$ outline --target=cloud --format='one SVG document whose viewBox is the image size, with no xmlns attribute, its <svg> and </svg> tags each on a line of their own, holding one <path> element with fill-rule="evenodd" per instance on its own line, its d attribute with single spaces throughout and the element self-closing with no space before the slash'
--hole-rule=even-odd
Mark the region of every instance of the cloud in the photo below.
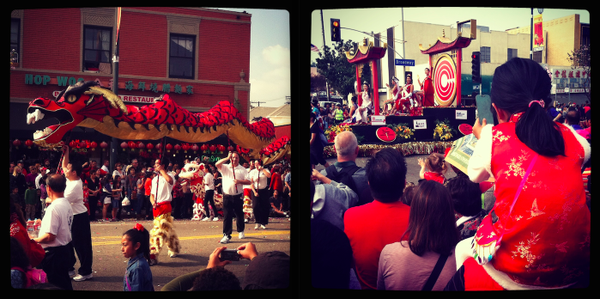
<svg viewBox="0 0 600 299">
<path fill-rule="evenodd" d="M 281 106 L 285 100 L 285 96 L 291 96 L 290 83 L 290 53 L 289 49 L 276 44 L 275 46 L 268 46 L 263 49 L 261 53 L 261 59 L 251 66 L 253 75 L 250 77 L 251 89 L 251 101 L 266 101 L 266 103 L 261 103 L 261 106 Z M 277 102 L 272 100 L 278 99 Z"/>
</svg>

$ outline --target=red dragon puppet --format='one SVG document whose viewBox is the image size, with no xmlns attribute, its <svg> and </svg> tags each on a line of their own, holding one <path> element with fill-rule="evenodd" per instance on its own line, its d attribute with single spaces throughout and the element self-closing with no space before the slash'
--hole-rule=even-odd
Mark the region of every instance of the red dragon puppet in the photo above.
<svg viewBox="0 0 600 299">
<path fill-rule="evenodd" d="M 29 103 L 27 114 L 27 123 L 32 124 L 44 118 L 55 118 L 59 123 L 33 133 L 34 143 L 41 147 L 60 147 L 63 135 L 77 126 L 92 128 L 101 133 L 115 138 L 133 140 L 156 140 L 166 136 L 186 143 L 204 143 L 214 139 L 223 134 L 227 134 L 229 138 L 241 148 L 248 149 L 247 157 L 263 160 L 263 164 L 269 164 L 291 153 L 291 144 L 287 135 L 275 140 L 275 132 L 273 123 L 265 118 L 250 124 L 239 111 L 228 101 L 221 101 L 206 112 L 194 113 L 182 108 L 166 94 L 156 99 L 154 104 L 141 106 L 125 105 L 121 99 L 110 90 L 102 87 L 93 81 L 76 83 L 60 93 L 55 100 L 44 98 L 37 98 Z"/>
</svg>

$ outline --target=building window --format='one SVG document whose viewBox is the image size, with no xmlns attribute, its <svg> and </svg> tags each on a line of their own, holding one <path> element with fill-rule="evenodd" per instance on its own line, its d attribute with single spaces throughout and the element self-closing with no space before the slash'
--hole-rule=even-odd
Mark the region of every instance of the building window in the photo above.
<svg viewBox="0 0 600 299">
<path fill-rule="evenodd" d="M 489 63 L 491 62 L 490 51 L 491 53 L 491 48 L 489 47 L 481 47 L 480 50 L 481 54 L 480 61 L 483 63 Z"/>
<path fill-rule="evenodd" d="M 112 34 L 112 28 L 107 27 L 89 26 L 84 26 L 84 47 L 83 70 L 86 71 L 97 71 L 110 73 L 111 42 Z"/>
<path fill-rule="evenodd" d="M 13 19 L 15 18 L 11 19 L 10 40 L 10 51 L 12 52 L 13 48 L 17 53 L 20 53 L 20 49 L 19 46 L 20 42 L 19 37 L 20 39 L 20 19 Z"/>
<path fill-rule="evenodd" d="M 195 40 L 195 36 L 176 34 L 170 34 L 170 41 L 169 64 L 169 77 L 173 78 L 194 79 L 194 66 Z"/>
<path fill-rule="evenodd" d="M 513 58 L 518 57 L 518 54 L 517 49 L 508 48 L 507 51 L 507 61 Z"/>
</svg>

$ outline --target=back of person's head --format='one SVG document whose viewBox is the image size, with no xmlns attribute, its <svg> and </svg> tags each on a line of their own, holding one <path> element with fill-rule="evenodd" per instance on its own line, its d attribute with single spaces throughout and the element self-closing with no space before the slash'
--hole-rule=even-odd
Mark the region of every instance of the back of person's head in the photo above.
<svg viewBox="0 0 600 299">
<path fill-rule="evenodd" d="M 426 252 L 431 251 L 440 254 L 451 254 L 459 240 L 459 234 L 455 224 L 454 211 L 450 194 L 446 188 L 441 184 L 435 181 L 425 180 L 420 183 L 412 200 L 410 208 L 409 223 L 408 227 L 401 239 L 408 237 L 408 241 L 410 249 L 416 255 L 421 256 Z"/>
<path fill-rule="evenodd" d="M 401 198 L 405 184 L 407 169 L 406 163 L 403 154 L 397 150 L 390 148 L 384 148 L 376 153 L 367 163 L 366 168 L 365 166 L 368 181 L 373 198 L 381 202 L 394 202 Z"/>
<path fill-rule="evenodd" d="M 278 251 L 271 251 L 261 253 L 254 257 L 246 270 L 242 286 L 243 290 L 260 289 L 280 289 L 289 287 L 290 281 L 290 257 L 286 253 Z"/>
<path fill-rule="evenodd" d="M 128 236 L 129 239 L 134 245 L 139 242 L 141 246 L 137 249 L 136 254 L 143 253 L 144 256 L 149 262 L 150 258 L 150 247 L 149 243 L 150 237 L 148 230 L 139 223 L 133 228 L 128 230 L 123 234 Z"/>
<path fill-rule="evenodd" d="M 473 183 L 465 174 L 459 175 L 446 181 L 446 186 L 451 196 L 453 202 L 454 210 L 464 216 L 473 216 L 480 212 L 482 208 L 481 197 L 482 192 L 481 191 L 478 183 Z"/>
<path fill-rule="evenodd" d="M 516 124 L 515 131 L 518 139 L 532 150 L 541 155 L 548 156 L 565 155 L 564 141 L 559 126 L 547 115 L 545 107 L 550 107 L 551 100 L 550 96 L 551 82 L 549 75 L 538 63 L 529 59 L 513 58 L 495 69 L 493 80 L 493 87 L 491 91 L 491 100 L 496 107 L 504 110 L 511 114 L 524 112 Z M 541 100 L 543 104 L 535 102 Z"/>
<path fill-rule="evenodd" d="M 580 118 L 579 112 L 575 109 L 573 108 L 572 110 L 570 107 L 566 115 L 566 120 L 570 125 L 579 124 Z"/>
<path fill-rule="evenodd" d="M 235 274 L 228 270 L 223 267 L 219 267 L 208 268 L 199 272 L 193 283 L 192 291 L 208 291 L 231 290 L 242 290 L 239 280 L 235 275 Z"/>
<path fill-rule="evenodd" d="M 355 134 L 349 131 L 344 131 L 336 135 L 334 142 L 338 160 L 341 158 L 344 159 L 352 158 L 355 159 L 357 154 L 358 142 Z"/>
<path fill-rule="evenodd" d="M 427 157 L 426 161 L 427 167 L 433 172 L 439 173 L 443 173 L 447 169 L 444 157 L 444 155 L 439 153 L 432 153 Z"/>
<path fill-rule="evenodd" d="M 53 174 L 48 176 L 47 181 L 47 185 L 50 189 L 56 193 L 64 193 L 64 191 L 66 187 L 66 179 L 63 175 L 57 174 Z"/>
<path fill-rule="evenodd" d="M 317 288 L 344 289 L 348 289 L 350 278 L 350 271 L 353 258 L 352 250 L 349 239 L 343 231 L 329 222 L 321 219 L 311 220 L 311 275 L 312 287 Z"/>
</svg>

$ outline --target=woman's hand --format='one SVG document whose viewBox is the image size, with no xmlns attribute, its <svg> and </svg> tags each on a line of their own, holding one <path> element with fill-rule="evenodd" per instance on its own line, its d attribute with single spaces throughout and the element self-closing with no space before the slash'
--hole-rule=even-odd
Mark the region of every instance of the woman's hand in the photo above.
<svg viewBox="0 0 600 299">
<path fill-rule="evenodd" d="M 481 123 L 480 124 L 479 118 L 477 118 L 474 125 L 473 126 L 473 130 L 472 132 L 474 136 L 478 139 L 479 139 L 482 128 L 486 126 L 487 124 L 487 122 L 485 118 L 483 119 Z"/>
</svg>

